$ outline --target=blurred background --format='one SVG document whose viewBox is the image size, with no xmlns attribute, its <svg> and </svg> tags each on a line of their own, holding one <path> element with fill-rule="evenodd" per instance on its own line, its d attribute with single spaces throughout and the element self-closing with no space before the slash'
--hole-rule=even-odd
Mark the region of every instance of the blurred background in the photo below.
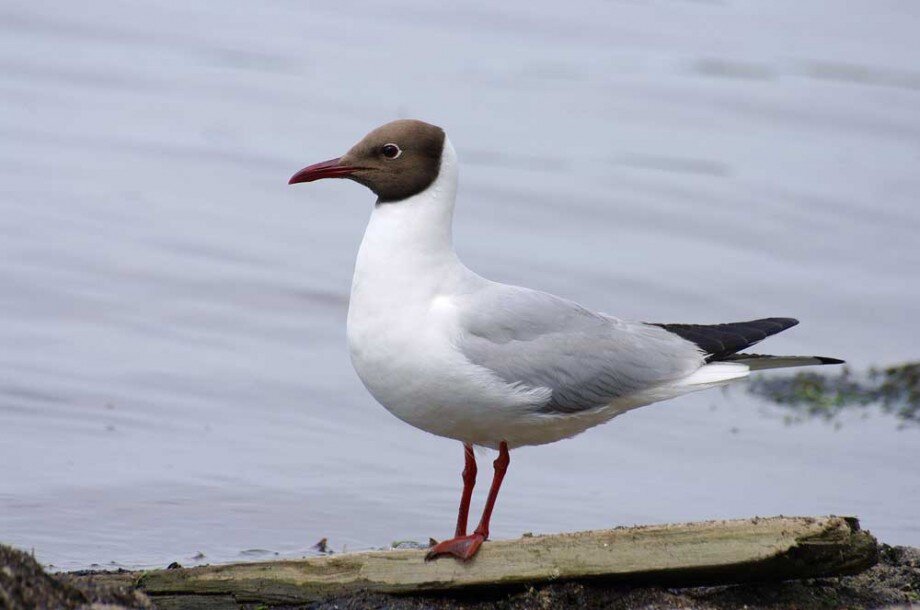
<svg viewBox="0 0 920 610">
<path fill-rule="evenodd" d="M 353 262 L 374 197 L 359 185 L 331 181 L 289 189 L 286 179 L 302 166 L 341 154 L 374 126 L 399 117 L 419 118 L 445 127 L 462 160 L 455 243 L 467 265 L 489 278 L 547 290 L 620 317 L 665 322 L 724 322 L 774 315 L 799 317 L 803 324 L 769 341 L 768 352 L 844 357 L 857 370 L 917 360 L 920 323 L 920 66 L 920 5 L 909 0 L 822 1 L 470 2 L 440 5 L 418 0 L 260 3 L 36 2 L 5 0 L 0 18 L 0 536 L 58 568 L 158 566 L 306 554 L 323 537 L 336 552 L 451 535 L 460 488 L 461 445 L 417 431 L 393 418 L 366 393 L 350 366 L 343 333 Z M 920 430 L 876 409 L 789 425 L 786 411 L 750 394 L 743 384 L 640 409 L 566 442 L 517 451 L 492 523 L 495 537 L 661 522 L 783 514 L 854 514 L 884 542 L 920 545 Z"/>
</svg>

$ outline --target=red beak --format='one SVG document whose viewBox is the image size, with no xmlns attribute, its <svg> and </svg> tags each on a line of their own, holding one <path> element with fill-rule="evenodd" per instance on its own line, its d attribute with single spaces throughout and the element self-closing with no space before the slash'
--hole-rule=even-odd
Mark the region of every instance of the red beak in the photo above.
<svg viewBox="0 0 920 610">
<path fill-rule="evenodd" d="M 358 170 L 358 168 L 340 164 L 340 158 L 336 158 L 309 166 L 295 173 L 289 180 L 289 184 L 309 182 L 325 178 L 343 178 Z"/>
</svg>

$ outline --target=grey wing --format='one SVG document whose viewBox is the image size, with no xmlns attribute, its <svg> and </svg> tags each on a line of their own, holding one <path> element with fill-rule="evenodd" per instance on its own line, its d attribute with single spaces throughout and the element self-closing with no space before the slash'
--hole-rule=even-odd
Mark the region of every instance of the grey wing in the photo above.
<svg viewBox="0 0 920 610">
<path fill-rule="evenodd" d="M 626 322 L 587 310 L 574 303 L 542 292 L 498 284 L 492 284 L 465 297 L 460 316 L 462 333 L 457 346 L 469 361 L 489 370 L 507 383 L 552 390 L 551 396 L 545 404 L 536 407 L 542 413 L 576 413 L 608 404 L 612 401 L 689 375 L 703 364 L 703 355 L 694 344 L 660 327 L 636 322 Z"/>
</svg>

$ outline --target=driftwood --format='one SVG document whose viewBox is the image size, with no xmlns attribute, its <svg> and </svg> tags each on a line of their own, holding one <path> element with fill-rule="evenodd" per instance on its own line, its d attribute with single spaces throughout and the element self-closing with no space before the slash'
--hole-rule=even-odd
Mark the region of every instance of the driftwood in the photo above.
<svg viewBox="0 0 920 610">
<path fill-rule="evenodd" d="M 423 550 L 388 550 L 288 560 L 152 571 L 141 574 L 135 582 L 163 608 L 236 608 L 238 603 L 298 604 L 364 591 L 398 594 L 449 592 L 469 589 L 523 586 L 562 580 L 601 580 L 613 582 L 678 585 L 720 584 L 805 578 L 857 573 L 877 562 L 877 542 L 869 533 L 860 530 L 856 518 L 828 517 L 777 517 L 638 527 L 541 536 L 527 536 L 517 540 L 486 542 L 473 560 L 465 564 L 448 557 L 425 563 Z"/>
</svg>

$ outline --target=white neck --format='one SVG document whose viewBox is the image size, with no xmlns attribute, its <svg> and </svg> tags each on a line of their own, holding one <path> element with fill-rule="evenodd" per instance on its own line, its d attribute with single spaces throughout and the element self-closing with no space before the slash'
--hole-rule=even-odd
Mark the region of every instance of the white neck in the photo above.
<svg viewBox="0 0 920 610">
<path fill-rule="evenodd" d="M 452 222 L 458 177 L 457 156 L 449 140 L 445 138 L 439 172 L 434 182 L 422 192 L 398 202 L 376 204 L 367 227 L 357 258 L 353 283 L 352 298 L 361 286 L 377 291 L 387 288 L 387 292 L 405 289 L 409 287 L 437 290 L 433 284 L 441 280 L 449 280 L 460 271 L 466 271 L 455 254 L 452 243 Z M 425 278 L 431 278 L 431 282 L 424 282 Z"/>
</svg>

